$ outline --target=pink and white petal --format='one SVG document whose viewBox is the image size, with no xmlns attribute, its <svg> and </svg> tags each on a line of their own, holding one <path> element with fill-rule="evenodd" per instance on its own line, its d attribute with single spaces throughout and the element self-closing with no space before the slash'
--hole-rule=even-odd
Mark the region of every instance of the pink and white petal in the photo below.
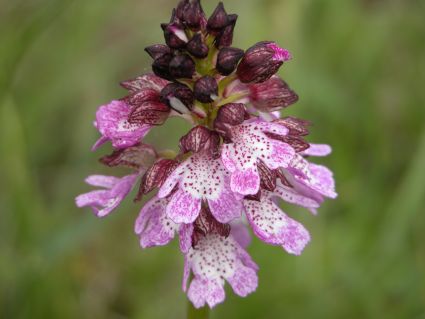
<svg viewBox="0 0 425 319">
<path fill-rule="evenodd" d="M 174 238 L 176 230 L 178 229 L 178 225 L 173 222 L 164 214 L 160 215 L 152 215 L 150 220 L 146 227 L 145 231 L 140 235 L 140 244 L 142 248 L 146 248 L 158 246 L 163 246 L 167 244 Z"/>
<path fill-rule="evenodd" d="M 207 303 L 210 308 L 212 308 L 218 304 L 223 302 L 225 298 L 225 292 L 222 285 L 216 280 L 200 279 L 195 277 L 192 281 L 188 291 L 188 297 L 195 307 L 195 308 L 199 308 L 203 307 Z"/>
<path fill-rule="evenodd" d="M 110 189 L 120 181 L 120 178 L 114 177 L 114 176 L 94 175 L 90 175 L 92 176 L 88 176 L 85 180 L 86 183 L 92 186 L 101 187 L 105 188 Z"/>
<path fill-rule="evenodd" d="M 132 146 L 138 143 L 149 131 L 151 126 L 148 125 L 132 124 L 128 122 L 128 117 L 131 111 L 131 107 L 123 101 L 113 101 L 108 104 L 102 106 L 97 110 L 95 125 L 103 136 L 95 145 L 94 148 L 99 147 L 107 139 L 111 140 L 112 144 L 115 148 L 123 148 Z"/>
<path fill-rule="evenodd" d="M 185 293 L 187 290 L 187 286 L 190 275 L 191 269 L 191 263 L 188 258 L 189 257 L 185 256 L 184 261 L 184 266 L 182 282 L 182 289 Z"/>
<path fill-rule="evenodd" d="M 129 175 L 122 178 L 118 178 L 105 176 L 99 176 L 97 175 L 91 176 L 86 180 L 89 184 L 102 186 L 110 188 L 110 189 L 92 191 L 85 194 L 79 195 L 76 199 L 76 205 L 79 207 L 90 206 L 94 212 L 99 217 L 103 217 L 107 215 L 117 207 L 130 191 L 138 175 L 134 174 L 135 175 Z"/>
<path fill-rule="evenodd" d="M 105 217 L 110 213 L 119 205 L 123 198 L 122 196 L 116 197 L 112 196 L 110 190 L 97 190 L 85 194 L 79 195 L 76 200 L 77 207 L 81 207 L 90 206 L 97 217 Z"/>
<path fill-rule="evenodd" d="M 115 184 L 111 190 L 111 194 L 114 196 L 119 197 L 121 201 L 122 200 L 126 197 L 133 187 L 138 177 L 138 174 L 131 174 L 133 175 L 128 175 L 124 177 L 119 179 L 119 181 Z"/>
<path fill-rule="evenodd" d="M 296 155 L 294 156 L 289 164 L 288 171 L 299 178 L 307 180 L 311 178 L 310 164 L 305 158 L 298 154 L 294 154 Z"/>
<path fill-rule="evenodd" d="M 324 157 L 330 155 L 332 152 L 332 147 L 326 144 L 310 144 L 310 147 L 306 150 L 301 153 L 301 155 L 307 156 Z"/>
<path fill-rule="evenodd" d="M 105 217 L 111 213 L 111 212 L 117 208 L 123 199 L 123 197 L 119 197 L 121 198 L 110 198 L 107 203 L 103 209 L 98 210 L 97 215 L 99 218 Z"/>
<path fill-rule="evenodd" d="M 211 307 L 224 300 L 225 297 L 223 287 L 225 278 L 232 286 L 237 294 L 244 296 L 256 289 L 257 283 L 256 272 L 258 268 L 246 251 L 238 244 L 232 236 L 226 238 L 216 234 L 209 234 L 198 241 L 198 244 L 193 248 L 189 252 L 186 256 L 188 264 L 192 270 L 195 278 L 190 287 L 188 295 L 190 299 L 196 307 L 200 307 L 207 303 Z M 245 282 L 241 282 L 243 276 L 247 276 Z"/>
<path fill-rule="evenodd" d="M 230 151 L 230 146 L 228 145 L 224 145 L 222 151 L 221 158 L 222 162 L 226 169 L 230 172 L 234 172 L 238 169 L 237 168 L 235 161 L 232 158 Z"/>
<path fill-rule="evenodd" d="M 179 184 L 181 189 L 191 194 L 195 198 L 199 198 L 216 200 L 220 195 L 222 193 L 225 186 L 225 180 L 229 174 L 225 169 L 220 160 L 212 158 L 208 153 L 202 152 L 193 155 L 185 161 L 185 170 Z"/>
<path fill-rule="evenodd" d="M 137 124 L 129 124 L 126 119 L 118 124 L 120 129 L 122 127 L 124 131 L 120 131 L 112 133 L 110 137 L 113 147 L 118 149 L 130 147 L 140 142 L 140 140 L 144 138 L 149 132 L 152 127 L 148 125 L 144 125 L 140 126 Z"/>
<path fill-rule="evenodd" d="M 289 219 L 287 224 L 281 231 L 279 235 L 283 240 L 282 246 L 288 253 L 296 255 L 300 255 L 310 240 L 310 235 L 308 231 L 299 223 L 291 219 Z"/>
<path fill-rule="evenodd" d="M 140 244 L 142 248 L 145 248 L 157 246 L 162 246 L 167 244 L 174 238 L 175 234 L 179 227 L 179 226 L 169 219 L 166 215 L 166 206 L 168 202 L 167 200 L 161 199 L 155 197 L 149 201 L 142 209 L 138 219 L 137 218 L 135 229 L 140 238 Z"/>
<path fill-rule="evenodd" d="M 299 223 L 293 220 L 287 216 L 273 203 L 271 199 L 264 196 L 261 202 L 245 200 L 246 214 L 254 232 L 260 239 L 267 243 L 274 245 L 279 245 L 292 254 L 299 255 L 309 241 L 310 237 L 308 231 Z"/>
<path fill-rule="evenodd" d="M 275 119 L 279 119 L 281 115 L 281 112 L 279 111 L 276 111 L 269 113 L 272 114 Z"/>
<path fill-rule="evenodd" d="M 288 144 L 275 140 L 270 140 L 272 147 L 272 151 L 271 156 L 263 159 L 264 161 L 270 169 L 276 169 L 281 167 L 286 168 L 292 160 L 296 153 L 294 149 Z"/>
<path fill-rule="evenodd" d="M 260 177 L 256 168 L 252 168 L 244 171 L 240 171 L 238 170 L 232 173 L 230 186 L 232 191 L 244 195 L 253 195 L 257 194 L 260 188 Z"/>
<path fill-rule="evenodd" d="M 182 190 L 178 190 L 175 194 L 173 194 L 172 198 L 166 209 L 167 215 L 173 221 L 178 224 L 184 223 L 189 224 L 194 222 L 198 216 L 201 208 L 201 199 L 194 198 L 188 193 Z"/>
<path fill-rule="evenodd" d="M 99 148 L 104 144 L 110 140 L 106 137 L 104 136 L 101 136 L 95 143 L 90 150 L 95 151 Z"/>
<path fill-rule="evenodd" d="M 338 196 L 335 190 L 335 182 L 333 177 L 333 173 L 326 167 L 321 165 L 312 164 L 311 163 L 309 167 L 315 181 L 314 185 L 317 190 L 325 196 L 331 198 L 335 198 Z"/>
<path fill-rule="evenodd" d="M 77 207 L 81 208 L 84 207 L 97 205 L 95 206 L 100 206 L 107 203 L 107 194 L 110 192 L 106 190 L 96 190 L 77 196 L 75 200 Z M 97 215 L 97 210 L 96 213 Z"/>
<path fill-rule="evenodd" d="M 246 225 L 241 221 L 236 221 L 232 223 L 231 224 L 231 235 L 242 248 L 247 248 L 250 244 L 252 240 L 250 233 Z"/>
<path fill-rule="evenodd" d="M 262 120 L 267 122 L 271 122 L 275 120 L 280 118 L 280 112 L 278 111 L 267 113 L 268 112 L 264 112 L 258 111 L 259 115 Z M 255 112 L 255 109 L 252 111 Z M 286 134 L 287 133 L 283 134 L 286 135 Z"/>
<path fill-rule="evenodd" d="M 154 197 L 145 204 L 141 210 L 137 218 L 135 223 L 134 230 L 137 235 L 139 235 L 143 232 L 145 228 L 147 223 L 153 214 L 161 214 L 165 211 L 165 207 L 162 206 L 160 201 L 158 198 Z"/>
<path fill-rule="evenodd" d="M 213 200 L 209 199 L 208 202 L 209 206 L 214 217 L 221 223 L 227 223 L 237 218 L 241 217 L 243 206 L 241 200 L 238 200 L 230 190 L 226 190 L 221 193 L 219 198 L 217 200 Z"/>
<path fill-rule="evenodd" d="M 101 134 L 109 138 L 109 132 L 113 131 L 117 125 L 117 122 L 123 119 L 127 118 L 130 112 L 130 108 L 125 102 L 121 101 L 114 100 L 108 104 L 100 106 L 96 113 L 96 118 L 95 125 Z"/>
<path fill-rule="evenodd" d="M 173 190 L 176 185 L 180 180 L 181 179 L 185 169 L 186 165 L 185 163 L 182 163 L 173 171 L 160 188 L 157 196 L 160 198 L 164 198 L 168 196 Z"/>
<path fill-rule="evenodd" d="M 285 176 L 291 185 L 293 185 L 294 189 L 297 193 L 301 194 L 306 197 L 310 198 L 321 204 L 322 203 L 324 202 L 324 197 L 321 193 L 314 189 L 314 185 L 311 183 L 309 179 L 305 178 L 296 177 L 291 174 L 285 172 Z"/>
<path fill-rule="evenodd" d="M 282 185 L 278 185 L 275 190 L 274 193 L 287 202 L 293 204 L 303 207 L 308 208 L 316 208 L 320 207 L 320 203 L 313 199 L 302 195 L 293 189 Z"/>
<path fill-rule="evenodd" d="M 252 258 L 244 248 L 240 247 L 237 251 L 237 255 L 238 257 L 245 266 L 250 268 L 256 271 L 260 270 L 259 269 L 258 265 L 256 264 Z"/>
<path fill-rule="evenodd" d="M 251 293 L 255 291 L 258 285 L 258 277 L 256 271 L 250 268 L 246 267 L 241 264 L 236 270 L 234 274 L 229 278 L 226 279 L 230 284 L 236 294 L 242 297 L 245 297 Z"/>
<path fill-rule="evenodd" d="M 278 135 L 285 136 L 288 134 L 289 130 L 284 126 L 276 123 L 268 122 L 260 122 L 262 123 L 257 123 L 258 126 L 260 126 L 262 131 Z"/>
<path fill-rule="evenodd" d="M 179 230 L 179 241 L 180 249 L 182 253 L 187 253 L 190 249 L 192 246 L 192 236 L 194 228 L 193 224 L 181 224 Z"/>
</svg>

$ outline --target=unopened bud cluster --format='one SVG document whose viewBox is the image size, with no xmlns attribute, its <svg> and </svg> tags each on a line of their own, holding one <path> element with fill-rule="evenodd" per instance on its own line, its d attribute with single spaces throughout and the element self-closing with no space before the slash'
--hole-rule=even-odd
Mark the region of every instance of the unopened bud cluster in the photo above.
<svg viewBox="0 0 425 319">
<path fill-rule="evenodd" d="M 213 306 L 225 300 L 224 283 L 228 281 L 235 293 L 244 297 L 255 290 L 258 283 L 257 266 L 245 250 L 250 241 L 249 225 L 256 237 L 269 244 L 280 246 L 290 254 L 299 255 L 310 240 L 309 232 L 298 222 L 287 216 L 277 205 L 277 199 L 306 208 L 314 214 L 326 197 L 336 198 L 332 172 L 324 166 L 308 162 L 310 156 L 326 156 L 332 151 L 328 145 L 307 142 L 309 122 L 292 117 L 280 117 L 279 111 L 297 102 L 298 96 L 276 73 L 283 64 L 291 58 L 290 53 L 273 42 L 259 42 L 247 50 L 232 47 L 233 35 L 238 16 L 227 13 L 221 1 L 210 17 L 206 17 L 199 0 L 182 0 L 173 11 L 170 22 L 161 24 L 166 43 L 147 46 L 146 51 L 152 59 L 152 72 L 120 84 L 129 91 L 126 97 L 102 106 L 97 110 L 95 125 L 101 135 L 93 150 L 110 141 L 114 149 L 113 153 L 102 158 L 101 162 L 109 167 L 124 166 L 132 170 L 130 174 L 121 178 L 93 174 L 86 180 L 88 184 L 103 188 L 78 196 L 76 200 L 79 207 L 90 206 L 98 217 L 106 216 L 118 206 L 136 184 L 140 185 L 136 201 L 157 190 L 156 194 L 144 205 L 136 221 L 135 231 L 143 248 L 165 245 L 178 235 L 185 262 L 183 289 L 196 307 Z M 165 123 L 171 117 L 178 117 L 191 123 L 193 128 L 180 139 L 178 152 L 158 149 L 153 145 L 143 144 L 143 139 L 153 129 Z"/>
</svg>

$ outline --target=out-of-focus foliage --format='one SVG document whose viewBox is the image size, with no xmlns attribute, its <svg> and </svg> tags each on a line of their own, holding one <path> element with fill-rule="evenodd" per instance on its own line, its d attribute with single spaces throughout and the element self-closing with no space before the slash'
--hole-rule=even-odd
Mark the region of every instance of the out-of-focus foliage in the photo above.
<svg viewBox="0 0 425 319">
<path fill-rule="evenodd" d="M 213 318 L 336 318 L 425 318 L 425 2 L 419 0 L 230 0 L 226 4 L 228 11 L 240 14 L 234 45 L 245 48 L 260 40 L 274 40 L 291 51 L 295 58 L 282 69 L 281 73 L 301 96 L 300 102 L 285 113 L 306 118 L 315 123 L 310 141 L 326 142 L 334 146 L 334 155 L 322 161 L 335 171 L 340 197 L 335 201 L 326 203 L 317 217 L 290 207 L 284 207 L 289 214 L 303 221 L 311 231 L 313 240 L 301 257 L 289 256 L 279 248 L 266 246 L 254 240 L 250 252 L 261 267 L 259 291 L 244 300 L 229 293 L 229 299 L 213 312 Z M 130 201 L 106 219 L 98 220 L 88 211 L 74 207 L 73 196 L 89 189 L 82 181 L 90 173 L 118 173 L 98 165 L 97 158 L 109 151 L 108 147 L 94 154 L 88 150 L 98 136 L 91 123 L 97 106 L 125 93 L 116 83 L 149 70 L 149 60 L 143 49 L 147 45 L 163 41 L 159 24 L 168 20 L 175 0 L 0 0 L 0 318 L 62 318 L 184 318 L 186 297 L 180 290 L 183 262 L 176 245 L 141 252 L 132 229 L 140 206 Z M 171 121 L 166 134 L 154 132 L 149 139 L 164 147 L 175 147 L 178 135 L 187 128 L 178 121 Z M 210 13 L 217 1 L 205 0 L 204 4 Z"/>
</svg>

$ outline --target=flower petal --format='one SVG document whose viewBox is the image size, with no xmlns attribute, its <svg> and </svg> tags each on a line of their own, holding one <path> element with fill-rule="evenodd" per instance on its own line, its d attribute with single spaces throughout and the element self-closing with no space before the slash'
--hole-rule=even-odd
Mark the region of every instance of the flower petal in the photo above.
<svg viewBox="0 0 425 319">
<path fill-rule="evenodd" d="M 109 191 L 105 190 L 96 190 L 77 196 L 75 200 L 77 207 L 82 208 L 82 207 L 91 206 L 96 214 L 97 214 L 99 210 L 96 206 L 103 206 L 107 204 Z"/>
<path fill-rule="evenodd" d="M 243 220 L 239 220 L 232 223 L 231 224 L 231 234 L 233 237 L 242 248 L 247 248 L 251 242 L 251 237 L 250 233 L 247 228 L 247 226 L 241 221 Z"/>
<path fill-rule="evenodd" d="M 325 144 L 310 144 L 310 148 L 309 148 L 301 153 L 301 154 L 305 156 L 309 156 L 324 157 L 330 155 L 332 151 L 332 149 L 329 145 Z"/>
<path fill-rule="evenodd" d="M 255 234 L 262 240 L 267 243 L 274 245 L 280 245 L 289 253 L 299 255 L 310 240 L 310 236 L 307 230 L 299 223 L 286 216 L 272 201 L 270 194 L 267 194 L 263 197 L 261 202 L 246 200 L 244 202 L 247 216 Z"/>
<path fill-rule="evenodd" d="M 191 283 L 188 292 L 188 297 L 195 307 L 195 308 L 199 308 L 203 307 L 207 303 L 211 309 L 212 308 L 225 300 L 225 292 L 222 285 L 217 280 L 199 279 L 194 278 Z"/>
<path fill-rule="evenodd" d="M 271 140 L 272 149 L 272 153 L 270 158 L 265 158 L 264 161 L 270 169 L 276 169 L 280 167 L 284 168 L 288 166 L 292 159 L 295 155 L 295 151 L 290 145 L 276 140 Z"/>
<path fill-rule="evenodd" d="M 318 208 L 321 204 L 315 200 L 300 194 L 292 188 L 287 187 L 282 185 L 278 185 L 274 192 L 277 195 L 285 201 L 289 203 L 297 205 L 308 208 Z"/>
<path fill-rule="evenodd" d="M 196 246 L 192 248 L 186 256 L 185 270 L 189 267 L 193 273 L 193 280 L 190 286 L 188 294 L 190 300 L 194 303 L 195 307 L 200 307 L 207 303 L 211 308 L 224 300 L 224 280 L 228 280 L 236 293 L 244 297 L 256 289 L 258 281 L 256 271 L 259 269 L 249 256 L 247 252 L 234 240 L 232 236 L 225 237 L 215 234 L 209 234 L 200 238 Z M 184 278 L 188 277 L 187 270 Z M 246 277 L 244 282 L 244 275 Z"/>
<path fill-rule="evenodd" d="M 192 246 L 192 236 L 194 228 L 193 224 L 181 224 L 179 229 L 180 249 L 183 253 L 187 253 L 190 249 Z"/>
<path fill-rule="evenodd" d="M 130 105 L 122 101 L 113 101 L 108 104 L 101 106 L 96 113 L 96 126 L 104 138 L 99 140 L 95 145 L 94 148 L 99 147 L 106 138 L 112 141 L 112 145 L 116 148 L 124 148 L 132 146 L 138 143 L 150 130 L 151 126 L 148 125 L 132 124 L 127 121 L 131 111 Z"/>
<path fill-rule="evenodd" d="M 81 207 L 90 206 L 94 212 L 99 217 L 104 217 L 114 210 L 130 192 L 139 174 L 132 174 L 134 175 L 129 175 L 122 178 L 118 178 L 105 176 L 90 176 L 86 181 L 94 185 L 100 185 L 110 187 L 110 189 L 93 191 L 85 194 L 79 195 L 76 199 L 76 206 Z"/>
<path fill-rule="evenodd" d="M 110 140 L 106 137 L 104 136 L 101 136 L 95 143 L 90 150 L 95 151 L 99 148 L 104 144 Z"/>
<path fill-rule="evenodd" d="M 243 209 L 243 206 L 241 200 L 237 199 L 233 193 L 229 189 L 221 193 L 220 197 L 216 200 L 208 200 L 208 202 L 211 212 L 216 219 L 221 223 L 226 223 L 239 217 L 240 217 Z"/>
<path fill-rule="evenodd" d="M 255 270 L 244 266 L 240 266 L 235 272 L 234 275 L 229 278 L 228 277 L 228 281 L 232 287 L 235 293 L 242 297 L 246 297 L 249 294 L 255 291 L 258 285 L 258 278 Z"/>
<path fill-rule="evenodd" d="M 119 178 L 112 176 L 96 175 L 92 175 L 88 177 L 87 177 L 85 181 L 88 184 L 92 186 L 101 187 L 105 188 L 110 189 L 119 182 L 120 178 Z"/>
<path fill-rule="evenodd" d="M 256 169 L 255 168 L 243 171 L 235 171 L 231 176 L 231 182 L 230 184 L 232 191 L 236 192 L 243 195 L 254 195 L 258 193 L 260 186 L 260 177 Z"/>
<path fill-rule="evenodd" d="M 206 199 L 217 200 L 224 190 L 229 174 L 224 167 L 220 159 L 215 159 L 207 152 L 203 152 L 201 153 L 197 153 L 193 155 L 184 162 L 185 168 L 180 183 L 180 188 L 189 193 L 194 197 Z"/>
<path fill-rule="evenodd" d="M 333 173 L 326 167 L 322 165 L 310 164 L 309 168 L 315 180 L 315 185 L 317 190 L 325 196 L 331 198 L 335 198 L 338 196 L 335 190 L 335 182 L 333 177 Z"/>
<path fill-rule="evenodd" d="M 257 166 L 260 161 L 266 164 L 269 169 L 276 169 L 280 167 L 287 167 L 295 153 L 294 149 L 287 144 L 273 139 L 265 134 L 268 133 L 278 136 L 287 134 L 289 130 L 284 126 L 279 124 L 268 122 L 255 121 L 232 127 L 230 131 L 232 143 L 223 145 L 222 157 L 223 165 L 232 173 L 231 184 L 232 191 L 237 192 L 243 195 L 254 195 L 259 191 L 260 183 L 260 178 L 257 170 Z"/>
<path fill-rule="evenodd" d="M 191 266 L 190 262 L 187 257 L 186 255 L 184 261 L 184 266 L 182 284 L 182 289 L 185 293 L 187 290 L 187 284 L 190 276 Z"/>
<path fill-rule="evenodd" d="M 172 191 L 181 178 L 185 168 L 185 163 L 183 163 L 176 168 L 165 181 L 161 187 L 160 188 L 158 193 L 158 197 L 161 198 L 167 197 Z"/>
<path fill-rule="evenodd" d="M 198 216 L 201 208 L 201 200 L 192 197 L 192 195 L 182 190 L 178 190 L 172 197 L 172 198 L 166 209 L 167 215 L 173 221 L 178 224 L 184 223 L 188 224 L 193 223 Z"/>
<path fill-rule="evenodd" d="M 145 248 L 157 246 L 162 246 L 168 244 L 174 237 L 179 226 L 167 217 L 166 212 L 166 207 L 168 203 L 168 200 L 154 197 L 143 207 L 137 220 L 135 229 L 140 238 L 140 244 L 142 248 Z"/>
</svg>

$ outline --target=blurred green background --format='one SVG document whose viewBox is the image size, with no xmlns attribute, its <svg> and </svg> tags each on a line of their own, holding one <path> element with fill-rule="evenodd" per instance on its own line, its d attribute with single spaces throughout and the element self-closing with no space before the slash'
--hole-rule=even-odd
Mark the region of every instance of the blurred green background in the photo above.
<svg viewBox="0 0 425 319">
<path fill-rule="evenodd" d="M 291 51 L 295 58 L 279 72 L 301 96 L 300 102 L 284 113 L 306 118 L 315 123 L 310 140 L 334 145 L 334 155 L 320 161 L 334 169 L 340 198 L 325 204 L 317 217 L 289 207 L 284 210 L 304 223 L 311 232 L 313 240 L 301 257 L 290 256 L 277 247 L 269 247 L 254 239 L 250 252 L 260 266 L 260 285 L 256 293 L 246 298 L 235 297 L 229 290 L 227 302 L 214 310 L 212 318 L 412 318 L 425 319 L 425 0 L 230 0 L 225 2 L 228 12 L 240 13 L 234 45 L 245 49 L 259 40 L 274 40 Z M 181 291 L 182 259 L 175 242 L 167 247 L 141 251 L 132 227 L 141 205 L 134 205 L 130 199 L 109 218 L 97 220 L 88 209 L 79 210 L 74 205 L 74 196 L 90 189 L 82 182 L 91 173 L 119 174 L 123 172 L 102 167 L 96 159 L 109 152 L 108 146 L 93 154 L 89 149 L 98 136 L 92 124 L 97 106 L 125 94 L 118 82 L 149 71 L 149 59 L 143 50 L 147 45 L 163 42 L 159 23 L 167 21 L 176 0 L 0 0 L 0 318 L 147 318 L 185 318 L 186 298 Z M 171 121 L 165 132 L 154 132 L 149 139 L 164 147 L 175 147 L 178 136 L 185 130 L 180 121 Z M 204 0 L 204 8 L 211 13 L 217 1 Z"/>
</svg>

